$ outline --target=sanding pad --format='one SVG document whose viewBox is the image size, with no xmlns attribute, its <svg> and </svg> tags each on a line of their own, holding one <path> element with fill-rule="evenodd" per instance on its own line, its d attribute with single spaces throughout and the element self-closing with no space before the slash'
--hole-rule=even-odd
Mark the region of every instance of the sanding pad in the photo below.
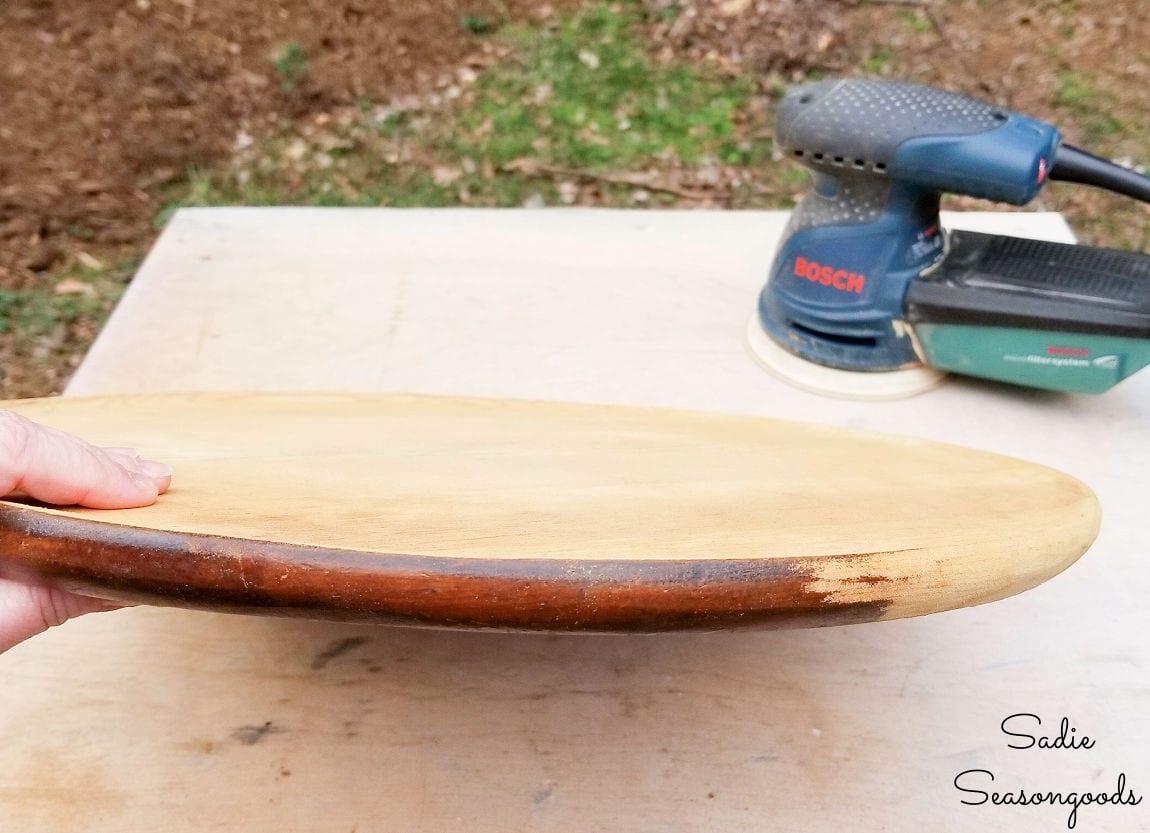
<svg viewBox="0 0 1150 833">
<path fill-rule="evenodd" d="M 758 363 L 774 376 L 803 390 L 836 398 L 860 400 L 890 400 L 910 397 L 936 387 L 948 378 L 948 374 L 922 366 L 894 371 L 857 372 L 828 367 L 807 361 L 782 347 L 768 336 L 756 315 L 750 317 L 747 328 L 747 344 L 752 355 Z"/>
</svg>

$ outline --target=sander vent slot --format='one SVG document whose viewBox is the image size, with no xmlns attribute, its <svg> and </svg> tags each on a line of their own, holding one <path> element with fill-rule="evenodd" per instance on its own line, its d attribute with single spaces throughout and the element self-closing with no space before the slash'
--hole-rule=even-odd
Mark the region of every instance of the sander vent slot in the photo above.
<svg viewBox="0 0 1150 833">
<path fill-rule="evenodd" d="M 793 321 L 788 321 L 788 327 L 803 337 L 812 338 L 839 345 L 872 348 L 877 346 L 877 339 L 873 337 L 856 336 L 834 333 L 829 333 L 813 329 Z"/>
<path fill-rule="evenodd" d="M 833 156 L 829 160 L 823 152 L 809 152 L 801 148 L 791 150 L 792 155 L 797 159 L 804 159 L 808 156 L 818 162 L 827 162 L 836 167 L 850 167 L 856 170 L 864 170 L 868 169 L 884 175 L 887 169 L 887 164 L 881 161 L 871 162 L 863 158 L 850 158 L 842 156 Z"/>
</svg>

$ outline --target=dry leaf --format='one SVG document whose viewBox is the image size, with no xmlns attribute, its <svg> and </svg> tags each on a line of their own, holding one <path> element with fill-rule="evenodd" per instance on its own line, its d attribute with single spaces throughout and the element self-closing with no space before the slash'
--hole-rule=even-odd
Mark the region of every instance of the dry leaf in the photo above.
<svg viewBox="0 0 1150 833">
<path fill-rule="evenodd" d="M 752 0 L 726 0 L 719 5 L 719 10 L 722 15 L 728 17 L 733 17 L 742 14 L 748 10 L 752 4 Z"/>
<path fill-rule="evenodd" d="M 303 140 L 296 137 L 289 145 L 284 152 L 286 157 L 294 161 L 299 161 L 308 153 L 308 144 Z"/>
<path fill-rule="evenodd" d="M 88 283 L 75 278 L 64 278 L 54 288 L 54 294 L 59 296 L 74 295 L 83 295 L 91 297 L 95 295 L 95 290 L 93 286 Z"/>
<path fill-rule="evenodd" d="M 501 166 L 504 171 L 511 172 L 517 172 L 530 174 L 537 171 L 537 166 L 534 161 L 528 158 L 521 158 L 510 161 Z"/>
<path fill-rule="evenodd" d="M 462 175 L 462 171 L 456 168 L 444 166 L 434 166 L 432 173 L 433 180 L 437 185 L 444 186 L 450 185 L 459 180 Z"/>
<path fill-rule="evenodd" d="M 81 251 L 76 254 L 77 260 L 86 268 L 94 270 L 102 270 L 105 268 L 104 263 L 87 252 Z"/>
</svg>

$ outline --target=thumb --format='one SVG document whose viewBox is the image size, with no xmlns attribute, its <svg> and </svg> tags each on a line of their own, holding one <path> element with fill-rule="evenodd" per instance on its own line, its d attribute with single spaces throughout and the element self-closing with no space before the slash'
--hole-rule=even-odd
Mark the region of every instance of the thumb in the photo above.
<svg viewBox="0 0 1150 833">
<path fill-rule="evenodd" d="M 169 487 L 172 473 L 167 465 L 141 459 L 132 452 L 122 449 L 103 450 L 67 433 L 37 424 L 15 413 L 0 410 L 0 495 L 21 491 L 38 500 L 59 505 L 81 505 L 98 509 L 131 508 L 149 505 Z"/>
<path fill-rule="evenodd" d="M 0 577 L 0 654 L 21 642 L 69 619 L 87 613 L 114 609 L 117 605 L 97 599 L 85 597 L 50 587 L 25 584 Z"/>
</svg>

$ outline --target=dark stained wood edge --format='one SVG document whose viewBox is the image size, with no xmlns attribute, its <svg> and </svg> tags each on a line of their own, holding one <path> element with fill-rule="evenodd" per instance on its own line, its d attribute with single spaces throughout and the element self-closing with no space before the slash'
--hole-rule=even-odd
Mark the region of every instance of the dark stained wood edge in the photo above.
<svg viewBox="0 0 1150 833">
<path fill-rule="evenodd" d="M 837 603 L 807 588 L 812 578 L 798 559 L 660 561 L 523 559 L 497 560 L 371 553 L 147 529 L 53 514 L 14 504 L 0 504 L 0 575 L 38 581 L 121 603 L 142 603 L 225 612 L 436 627 L 532 631 L 641 632 L 830 626 L 878 620 L 891 602 Z"/>
</svg>

